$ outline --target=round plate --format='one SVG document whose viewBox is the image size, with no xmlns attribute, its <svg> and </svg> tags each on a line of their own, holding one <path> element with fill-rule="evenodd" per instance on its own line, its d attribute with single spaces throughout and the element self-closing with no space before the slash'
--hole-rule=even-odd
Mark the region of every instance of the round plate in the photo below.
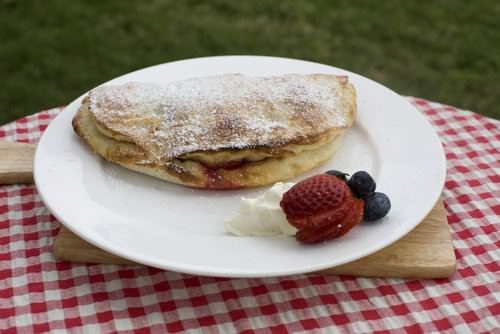
<svg viewBox="0 0 500 334">
<path fill-rule="evenodd" d="M 309 272 L 343 264 L 370 254 L 396 241 L 414 228 L 431 210 L 441 194 L 445 177 L 445 161 L 443 149 L 435 132 L 423 116 L 402 97 L 374 81 L 341 69 L 311 62 L 282 58 L 251 56 L 228 56 L 191 59 L 154 66 L 127 74 L 110 81 L 105 84 L 121 84 L 131 81 L 167 82 L 194 77 L 235 72 L 253 76 L 276 75 L 291 73 L 325 73 L 348 76 L 358 93 L 358 114 L 355 126 L 348 131 L 338 153 L 321 167 L 301 176 L 294 181 L 332 168 L 352 173 L 358 170 L 368 170 L 377 181 L 377 190 L 388 194 L 392 202 L 392 209 L 388 216 L 379 222 L 360 224 L 342 238 L 315 245 L 304 245 L 287 236 L 265 237 L 236 237 L 225 233 L 223 221 L 235 214 L 239 206 L 240 196 L 255 197 L 267 188 L 238 191 L 211 191 L 190 189 L 124 169 L 95 155 L 72 130 L 71 121 L 81 102 L 83 95 L 71 103 L 49 126 L 40 140 L 35 156 L 34 173 L 37 188 L 45 204 L 58 220 L 79 236 L 102 249 L 128 259 L 151 266 L 192 274 L 231 277 L 253 277 L 276 276 Z"/>
</svg>

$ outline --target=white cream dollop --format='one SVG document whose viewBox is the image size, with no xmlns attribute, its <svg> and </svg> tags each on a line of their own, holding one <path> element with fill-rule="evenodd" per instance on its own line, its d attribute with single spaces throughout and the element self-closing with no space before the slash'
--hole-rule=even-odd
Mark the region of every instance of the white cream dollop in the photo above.
<svg viewBox="0 0 500 334">
<path fill-rule="evenodd" d="M 225 230 L 233 235 L 242 236 L 270 236 L 283 234 L 290 236 L 295 235 L 297 229 L 287 222 L 286 217 L 279 204 L 283 194 L 292 187 L 295 183 L 285 183 L 279 182 L 261 195 L 253 199 L 241 197 L 241 204 L 238 212 L 236 216 L 224 222 Z"/>
</svg>

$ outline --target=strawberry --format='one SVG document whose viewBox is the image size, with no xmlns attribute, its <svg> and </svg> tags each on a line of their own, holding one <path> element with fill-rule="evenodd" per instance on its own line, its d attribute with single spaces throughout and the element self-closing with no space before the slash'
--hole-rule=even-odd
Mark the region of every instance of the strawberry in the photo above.
<svg viewBox="0 0 500 334">
<path fill-rule="evenodd" d="M 364 201 L 354 198 L 346 182 L 339 178 L 328 174 L 323 174 L 311 177 L 298 183 L 283 195 L 280 205 L 284 212 L 289 223 L 300 230 L 296 235 L 296 239 L 303 242 L 309 243 L 321 241 L 341 236 L 362 220 Z"/>
<path fill-rule="evenodd" d="M 289 223 L 298 229 L 328 222 L 331 216 L 339 215 L 339 218 L 346 215 L 351 206 L 353 198 L 347 183 L 334 176 L 326 174 L 311 177 L 300 182 L 295 185 L 284 194 L 280 203 Z"/>
</svg>

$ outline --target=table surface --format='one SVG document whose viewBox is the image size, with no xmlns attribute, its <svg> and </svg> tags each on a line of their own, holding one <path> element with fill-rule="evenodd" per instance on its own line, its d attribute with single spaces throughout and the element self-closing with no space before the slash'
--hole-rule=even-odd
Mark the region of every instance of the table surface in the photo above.
<svg viewBox="0 0 500 334">
<path fill-rule="evenodd" d="M 429 119 L 443 143 L 447 160 L 447 176 L 443 196 L 458 263 L 457 273 L 448 279 L 407 280 L 401 279 L 375 279 L 328 275 L 298 275 L 286 277 L 254 279 L 230 279 L 193 276 L 146 267 L 132 267 L 116 265 L 87 265 L 56 262 L 52 253 L 52 245 L 60 225 L 44 206 L 33 185 L 0 186 L 0 332 L 65 332 L 69 329 L 76 332 L 181 332 L 188 331 L 207 332 L 284 333 L 316 330 L 321 331 L 358 333 L 399 331 L 404 328 L 407 332 L 495 332 L 500 326 L 500 122 L 471 112 L 417 98 L 409 99 Z M 62 109 L 56 107 L 0 127 L 0 140 L 36 143 L 47 125 Z"/>
</svg>

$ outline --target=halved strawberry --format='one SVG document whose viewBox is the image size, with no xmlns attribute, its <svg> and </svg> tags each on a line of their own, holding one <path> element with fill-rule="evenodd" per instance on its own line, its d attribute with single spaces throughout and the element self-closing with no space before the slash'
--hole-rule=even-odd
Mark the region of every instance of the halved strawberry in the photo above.
<svg viewBox="0 0 500 334">
<path fill-rule="evenodd" d="M 363 214 L 364 201 L 353 196 L 346 182 L 335 176 L 326 174 L 311 177 L 298 183 L 283 195 L 280 205 L 284 212 L 289 223 L 300 230 L 296 233 L 296 240 L 306 243 L 313 243 L 338 237 L 343 235 L 362 220 Z"/>
</svg>

